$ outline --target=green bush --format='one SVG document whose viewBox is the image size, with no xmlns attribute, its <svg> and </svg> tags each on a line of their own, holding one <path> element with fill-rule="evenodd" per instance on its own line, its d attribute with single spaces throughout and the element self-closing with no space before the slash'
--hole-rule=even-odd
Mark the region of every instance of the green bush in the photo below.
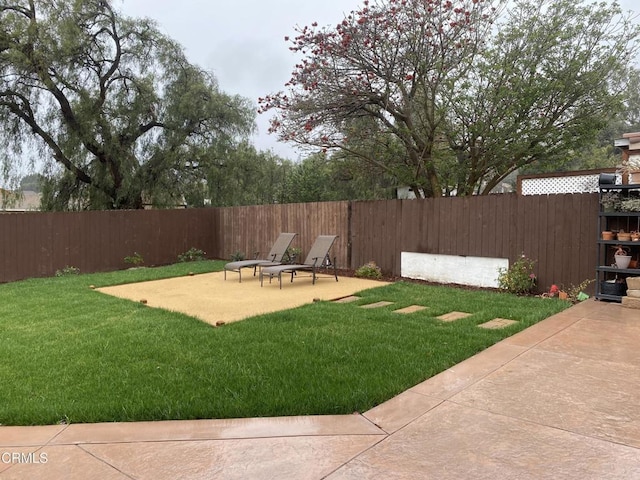
<svg viewBox="0 0 640 480">
<path fill-rule="evenodd" d="M 186 262 L 201 261 L 206 259 L 206 252 L 193 247 L 189 249 L 189 250 L 182 254 L 178 255 L 178 262 Z"/>
<path fill-rule="evenodd" d="M 371 261 L 366 264 L 358 268 L 355 272 L 355 276 L 361 278 L 378 279 L 382 279 L 382 273 L 380 267 L 376 265 L 375 261 Z"/>
<path fill-rule="evenodd" d="M 507 269 L 503 268 L 499 268 L 498 283 L 500 288 L 514 294 L 519 295 L 531 293 L 536 288 L 537 278 L 534 272 L 535 261 L 528 258 L 523 255 Z"/>
<path fill-rule="evenodd" d="M 60 270 L 56 270 L 55 275 L 56 277 L 60 277 L 72 275 L 79 275 L 80 273 L 80 269 L 76 267 L 70 266 L 65 266 L 64 268 Z"/>
<path fill-rule="evenodd" d="M 239 251 L 234 252 L 236 253 L 231 254 L 230 259 L 232 261 L 241 261 L 246 259 L 244 258 L 246 258 L 244 253 Z"/>
<path fill-rule="evenodd" d="M 296 262 L 300 257 L 301 253 L 301 249 L 296 247 L 289 247 L 285 252 L 282 259 L 282 263 L 285 264 L 292 264 Z M 303 260 L 299 260 L 297 261 L 301 261 Z"/>
<path fill-rule="evenodd" d="M 137 252 L 133 252 L 135 253 L 131 256 L 127 256 L 124 258 L 124 262 L 128 264 L 130 264 L 136 267 L 137 267 L 141 266 L 144 262 L 142 255 Z"/>
</svg>

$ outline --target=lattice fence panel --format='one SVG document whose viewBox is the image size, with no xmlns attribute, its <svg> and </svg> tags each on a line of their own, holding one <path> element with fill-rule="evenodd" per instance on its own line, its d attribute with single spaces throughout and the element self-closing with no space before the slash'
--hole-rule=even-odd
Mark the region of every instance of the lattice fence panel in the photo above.
<svg viewBox="0 0 640 480">
<path fill-rule="evenodd" d="M 579 175 L 556 177 L 522 179 L 521 191 L 522 195 L 536 195 L 559 194 L 582 193 L 594 193 L 598 192 L 598 184 L 599 174 L 591 174 L 587 175 Z M 616 183 L 620 183 L 622 178 L 617 178 Z"/>
</svg>

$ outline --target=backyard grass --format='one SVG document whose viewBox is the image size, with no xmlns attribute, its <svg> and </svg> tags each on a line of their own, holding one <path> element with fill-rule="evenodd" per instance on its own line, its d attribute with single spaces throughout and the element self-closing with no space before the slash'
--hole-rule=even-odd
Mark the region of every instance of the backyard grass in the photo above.
<svg viewBox="0 0 640 480">
<path fill-rule="evenodd" d="M 224 262 L 206 261 L 116 272 L 30 280 L 0 285 L 0 424 L 13 425 L 267 416 L 315 414 L 343 414 L 366 410 L 501 340 L 569 306 L 565 301 L 401 282 L 361 292 L 362 299 L 352 304 L 319 302 L 283 312 L 259 316 L 218 328 L 182 314 L 155 309 L 95 292 L 88 285 L 103 286 L 220 270 Z M 514 319 L 519 323 L 501 330 L 483 330 L 476 325 L 498 317 Z M 434 317 L 454 310 L 474 313 L 470 317 L 447 324 Z M 415 304 L 427 306 L 427 310 L 405 316 L 391 310 Z M 396 302 L 392 308 L 362 309 L 359 305 L 381 300 Z"/>
</svg>

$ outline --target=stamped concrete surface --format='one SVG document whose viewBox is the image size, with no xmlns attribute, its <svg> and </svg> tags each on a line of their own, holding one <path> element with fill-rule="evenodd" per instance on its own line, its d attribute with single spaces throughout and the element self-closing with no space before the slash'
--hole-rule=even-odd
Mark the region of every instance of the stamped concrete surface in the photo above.
<svg viewBox="0 0 640 480">
<path fill-rule="evenodd" d="M 7 479 L 326 479 L 561 479 L 640 479 L 640 310 L 626 309 L 618 304 L 588 300 L 527 329 L 362 414 L 326 416 L 15 427 L 0 427 L 0 479 Z"/>
<path fill-rule="evenodd" d="M 237 274 L 228 271 L 226 281 L 223 272 L 219 272 L 100 288 L 99 292 L 139 302 L 144 300 L 148 306 L 184 313 L 214 325 L 219 322 L 228 323 L 264 313 L 270 313 L 311 303 L 316 299 L 329 301 L 349 296 L 360 291 L 389 284 L 385 282 L 351 277 L 339 277 L 337 282 L 333 276 L 321 274 L 313 285 L 309 272 L 299 272 L 291 283 L 289 275 L 284 274 L 281 290 L 276 278 L 271 282 L 265 277 L 262 287 L 258 277 L 251 276 L 251 269 L 246 269 L 239 283 Z"/>
</svg>

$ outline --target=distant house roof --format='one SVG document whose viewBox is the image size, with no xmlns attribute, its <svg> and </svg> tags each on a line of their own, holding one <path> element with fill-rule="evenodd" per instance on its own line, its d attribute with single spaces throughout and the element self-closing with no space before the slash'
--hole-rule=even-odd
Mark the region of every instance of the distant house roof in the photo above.
<svg viewBox="0 0 640 480">
<path fill-rule="evenodd" d="M 623 138 L 614 140 L 614 146 L 630 150 L 640 150 L 640 131 L 635 133 L 629 133 L 623 134 Z"/>
<path fill-rule="evenodd" d="M 36 192 L 30 191 L 14 192 L 2 189 L 0 189 L 0 211 L 11 212 L 35 211 L 40 209 L 41 194 Z"/>
</svg>

